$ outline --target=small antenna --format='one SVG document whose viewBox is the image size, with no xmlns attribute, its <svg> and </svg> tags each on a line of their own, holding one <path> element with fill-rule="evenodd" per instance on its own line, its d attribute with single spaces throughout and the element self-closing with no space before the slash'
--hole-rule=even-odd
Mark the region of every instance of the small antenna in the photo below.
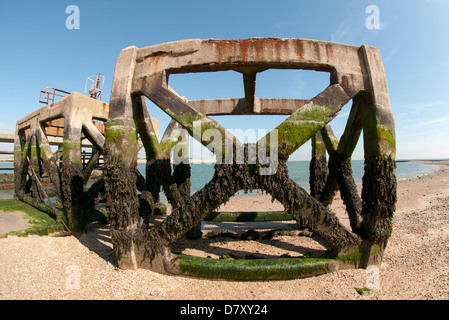
<svg viewBox="0 0 449 320">
<path fill-rule="evenodd" d="M 90 97 L 101 101 L 101 93 L 103 88 L 104 80 L 104 76 L 99 73 L 96 74 L 91 76 L 87 78 L 85 86 L 85 93 L 91 94 L 90 95 Z M 90 87 L 90 89 L 86 88 Z"/>
</svg>

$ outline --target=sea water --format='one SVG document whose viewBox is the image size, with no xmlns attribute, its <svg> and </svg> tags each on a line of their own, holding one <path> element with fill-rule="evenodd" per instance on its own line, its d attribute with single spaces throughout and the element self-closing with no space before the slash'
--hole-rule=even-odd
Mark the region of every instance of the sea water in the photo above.
<svg viewBox="0 0 449 320">
<path fill-rule="evenodd" d="M 397 162 L 397 166 L 395 173 L 398 180 L 406 179 L 416 177 L 424 174 L 428 174 L 439 169 L 439 165 L 408 162 Z M 204 187 L 206 183 L 212 179 L 214 172 L 214 163 L 199 163 L 197 164 L 191 164 L 191 192 L 193 193 Z M 290 178 L 300 186 L 308 191 L 309 191 L 309 161 L 288 161 L 287 164 Z M 362 179 L 364 171 L 364 160 L 352 160 L 351 164 L 354 179 L 358 187 L 362 187 Z M 145 164 L 139 164 L 138 167 L 140 172 L 145 176 Z"/>
<path fill-rule="evenodd" d="M 430 164 L 409 162 L 397 162 L 397 166 L 395 173 L 398 180 L 413 178 L 422 175 L 428 174 L 438 170 L 439 166 Z M 212 179 L 214 172 L 214 163 L 196 163 L 191 165 L 191 190 L 192 194 L 202 188 Z M 303 188 L 309 191 L 309 161 L 289 161 L 287 164 L 290 178 Z M 352 163 L 353 177 L 358 187 L 362 187 L 362 180 L 364 169 L 364 160 L 353 160 Z M 8 190 L 0 190 L 0 199 L 14 199 L 14 191 L 10 189 Z M 0 173 L 13 173 L 13 163 L 0 163 L 0 168 L 10 168 L 10 170 L 1 170 Z M 141 162 L 138 166 L 139 171 L 145 176 L 145 164 Z M 161 194 L 162 201 L 166 200 L 162 192 Z M 237 196 L 242 195 L 244 192 L 239 192 Z"/>
</svg>

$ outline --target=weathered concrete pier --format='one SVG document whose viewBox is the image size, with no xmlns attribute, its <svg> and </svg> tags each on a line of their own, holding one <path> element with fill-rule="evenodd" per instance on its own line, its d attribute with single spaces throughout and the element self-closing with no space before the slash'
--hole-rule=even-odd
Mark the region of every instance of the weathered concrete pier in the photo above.
<svg viewBox="0 0 449 320">
<path fill-rule="evenodd" d="M 343 267 L 365 267 L 371 264 L 380 264 L 391 231 L 396 199 L 395 156 L 395 133 L 386 80 L 379 50 L 369 46 L 357 47 L 320 41 L 297 39 L 254 38 L 245 40 L 186 40 L 139 48 L 133 46 L 122 50 L 117 60 L 110 103 L 110 116 L 106 127 L 105 158 L 104 170 L 108 213 L 111 220 L 111 235 L 120 268 L 147 268 L 164 273 L 215 278 L 254 279 L 275 279 L 310 276 Z M 221 263 L 207 259 L 174 255 L 169 250 L 170 243 L 192 230 L 211 212 L 241 189 L 261 189 L 282 203 L 300 227 L 306 227 L 327 241 L 334 253 L 331 259 L 292 261 L 241 261 Z M 260 99 L 254 95 L 257 74 L 271 68 L 316 70 L 329 73 L 330 85 L 310 100 Z M 170 75 L 180 73 L 225 71 L 232 70 L 242 74 L 245 98 L 192 101 L 180 97 L 168 84 Z M 179 128 L 198 140 L 224 162 L 215 165 L 215 173 L 211 181 L 202 189 L 191 196 L 189 192 L 189 169 L 185 163 L 172 174 L 169 164 L 170 154 L 179 141 L 170 133 Z M 243 144 L 209 116 L 227 114 L 285 114 L 290 116 L 254 146 Z M 301 188 L 289 178 L 285 162 L 294 151 L 312 138 L 313 144 L 311 171 L 311 195 Z M 141 222 L 151 211 L 151 206 L 157 199 L 161 184 L 174 208 L 172 214 L 160 224 L 151 228 Z M 173 119 L 161 144 L 154 137 L 145 102 L 147 97 Z M 361 199 L 351 175 L 350 158 L 362 132 L 364 136 L 365 169 Z M 328 208 L 338 188 L 341 192 L 351 223 L 351 230 L 346 229 Z M 333 134 L 329 124 L 351 99 L 353 104 L 343 136 L 338 140 Z M 142 140 L 147 156 L 147 175 L 141 182 L 136 176 L 138 137 Z M 208 129 L 219 133 L 213 139 L 202 139 Z M 273 165 L 276 169 L 268 173 L 262 170 Z M 138 183 L 144 187 L 140 195 L 136 192 Z M 326 167 L 326 150 L 329 155 L 329 165 Z M 262 149 L 263 153 L 250 152 Z"/>
<path fill-rule="evenodd" d="M 94 207 L 95 199 L 99 197 L 103 181 L 93 185 L 89 190 L 85 192 L 85 186 L 102 152 L 104 145 L 104 131 L 105 123 L 108 119 L 109 105 L 98 100 L 92 99 L 82 94 L 75 92 L 54 103 L 46 105 L 25 117 L 17 121 L 14 149 L 15 193 L 17 198 L 54 215 L 61 221 L 68 224 L 73 233 L 83 229 L 87 219 L 87 207 Z M 83 169 L 81 158 L 82 146 L 91 147 L 93 151 L 87 167 Z M 44 190 L 41 181 L 43 177 L 47 177 L 51 182 L 52 189 Z M 51 143 L 59 147 L 55 152 L 50 148 Z M 56 197 L 56 204 L 50 201 L 50 197 Z"/>
<path fill-rule="evenodd" d="M 191 39 L 138 48 L 134 46 L 123 49 L 117 59 L 109 105 L 75 93 L 42 108 L 17 122 L 15 145 L 15 179 L 16 197 L 53 213 L 75 231 L 82 230 L 89 212 L 86 208 L 95 204 L 100 196 L 105 198 L 114 250 L 120 269 L 146 268 L 166 274 L 239 280 L 264 280 L 306 277 L 349 267 L 364 268 L 372 264 L 380 264 L 391 232 L 396 199 L 395 156 L 396 152 L 394 119 L 391 111 L 387 83 L 379 50 L 366 45 L 359 47 L 321 41 L 301 39 L 254 38 L 243 40 Z M 234 260 L 224 261 L 172 254 L 170 244 L 188 233 L 196 234 L 203 219 L 239 191 L 261 189 L 284 205 L 285 210 L 297 223 L 299 228 L 307 228 L 327 242 L 332 255 L 322 258 Z M 269 69 L 303 69 L 329 73 L 329 85 L 312 99 L 264 99 L 254 96 L 257 74 Z M 192 101 L 178 95 L 169 85 L 170 74 L 232 70 L 241 74 L 245 96 L 232 99 L 215 99 Z M 231 115 L 288 115 L 288 118 L 255 144 L 244 144 L 209 116 Z M 217 156 L 214 177 L 200 191 L 190 195 L 190 166 L 188 162 L 188 137 L 196 139 Z M 312 158 L 310 166 L 310 194 L 289 178 L 286 162 L 291 154 L 307 142 L 312 141 Z M 363 133 L 365 168 L 361 198 L 353 179 L 350 163 L 352 154 Z M 172 118 L 160 142 L 146 105 L 147 98 Z M 154 213 L 162 187 L 172 207 L 172 213 L 161 223 L 151 227 L 147 223 Z M 329 207 L 338 189 L 345 204 L 350 223 L 349 229 L 342 225 Z M 331 122 L 351 99 L 352 105 L 343 135 L 339 139 L 332 133 Z M 100 154 L 104 155 L 103 180 L 86 191 L 85 184 Z M 44 200 L 49 197 L 38 181 L 45 173 L 50 177 L 60 211 Z M 93 149 L 91 162 L 83 169 L 81 159 L 82 140 L 88 140 Z M 137 153 L 143 146 L 146 156 L 146 176 L 142 176 L 137 169 Z M 52 153 L 49 142 L 50 135 L 63 140 L 60 152 Z"/>
</svg>

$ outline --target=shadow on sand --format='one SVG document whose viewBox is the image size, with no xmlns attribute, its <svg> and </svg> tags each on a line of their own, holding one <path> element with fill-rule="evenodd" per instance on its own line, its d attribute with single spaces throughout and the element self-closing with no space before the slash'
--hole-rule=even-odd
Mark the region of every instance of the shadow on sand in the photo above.
<svg viewBox="0 0 449 320">
<path fill-rule="evenodd" d="M 226 254 L 230 254 L 239 258 L 244 259 L 249 257 L 266 258 L 281 258 L 281 256 L 270 254 L 270 252 L 262 252 L 267 249 L 276 247 L 303 255 L 312 256 L 322 256 L 329 252 L 326 249 L 327 244 L 323 243 L 318 247 L 312 248 L 291 243 L 285 238 L 283 242 L 278 239 L 262 240 L 252 240 L 254 244 L 241 245 L 244 241 L 232 239 L 219 238 L 215 239 L 207 239 L 203 234 L 202 238 L 194 240 L 179 239 L 171 245 L 173 253 L 180 253 L 187 249 L 192 249 L 204 252 L 206 255 L 211 254 L 220 256 Z M 86 233 L 78 238 L 80 242 L 90 250 L 106 261 L 110 263 L 115 267 L 119 267 L 112 246 L 109 224 L 104 224 L 100 222 L 93 222 L 88 225 Z M 231 244 L 231 247 L 223 248 L 214 246 L 225 243 Z M 309 240 L 320 242 L 321 239 L 312 236 Z M 288 230 L 296 229 L 294 224 L 287 227 Z M 250 222 L 246 227 L 255 227 Z M 208 226 L 203 226 L 203 232 L 208 228 Z M 233 242 L 241 244 L 234 247 Z M 272 227 L 277 226 L 267 223 Z M 228 228 L 231 225 L 226 224 Z M 299 237 L 297 235 L 292 237 Z"/>
</svg>

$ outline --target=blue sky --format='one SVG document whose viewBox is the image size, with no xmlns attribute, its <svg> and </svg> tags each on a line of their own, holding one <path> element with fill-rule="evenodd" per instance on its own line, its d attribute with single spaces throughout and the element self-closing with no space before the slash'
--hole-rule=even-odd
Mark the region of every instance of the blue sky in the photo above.
<svg viewBox="0 0 449 320">
<path fill-rule="evenodd" d="M 181 1 L 101 1 L 97 0 L 79 1 L 8 1 L 0 0 L 0 38 L 2 43 L 0 53 L 0 129 L 13 129 L 16 121 L 41 106 L 38 102 L 39 92 L 49 86 L 72 92 L 84 92 L 86 77 L 99 72 L 105 77 L 103 100 L 108 103 L 116 59 L 122 49 L 131 45 L 142 47 L 170 41 L 193 38 L 207 39 L 214 38 L 242 39 L 256 37 L 304 38 L 338 42 L 357 46 L 367 44 L 379 48 L 383 58 L 396 125 L 397 159 L 424 158 L 449 158 L 449 87 L 448 83 L 449 63 L 449 1 L 443 0 L 377 1 L 373 0 L 263 1 L 205 1 L 201 0 Z M 258 75 L 256 89 L 257 97 L 310 98 L 322 91 L 329 83 L 329 74 L 310 71 L 269 70 Z M 191 99 L 243 97 L 242 75 L 231 72 L 172 76 L 169 83 L 179 94 Z M 226 127 L 232 129 L 271 129 L 282 121 L 284 117 L 215 117 Z M 80 29 L 66 29 L 66 8 L 70 5 L 77 5 L 80 11 Z M 380 29 L 368 29 L 364 23 L 369 16 L 365 10 L 370 4 L 379 7 Z M 350 105 L 331 123 L 335 133 L 341 135 Z M 293 155 L 292 159 L 310 159 L 310 148 L 308 143 Z M 167 124 L 168 118 L 150 104 L 150 114 L 160 119 L 161 128 Z M 361 140 L 353 158 L 364 158 Z M 10 145 L 0 144 L 2 150 L 13 149 Z"/>
</svg>

